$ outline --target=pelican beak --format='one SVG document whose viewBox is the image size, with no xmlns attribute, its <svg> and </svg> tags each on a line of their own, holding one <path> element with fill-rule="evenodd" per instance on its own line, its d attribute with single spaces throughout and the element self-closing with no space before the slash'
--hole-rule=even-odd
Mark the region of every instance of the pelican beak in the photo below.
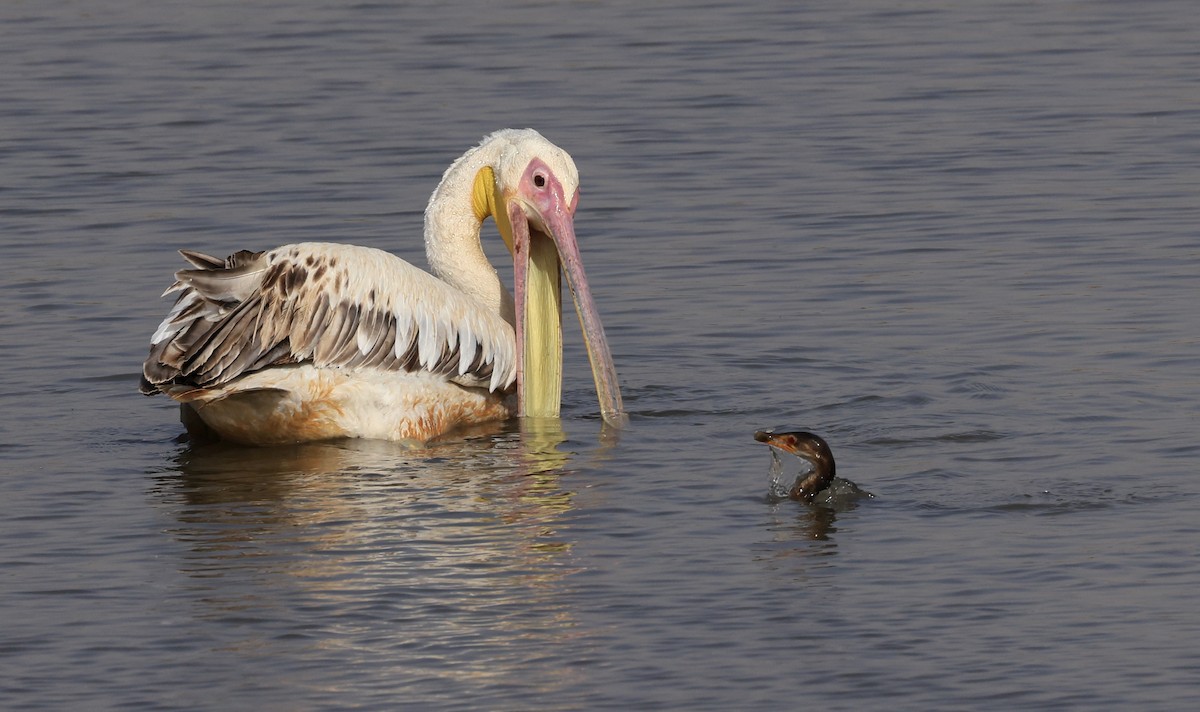
<svg viewBox="0 0 1200 712">
<path fill-rule="evenodd" d="M 607 423 L 618 426 L 626 422 L 617 377 L 603 327 L 598 316 L 583 267 L 575 235 L 573 219 L 578 193 L 568 202 L 561 183 L 545 163 L 536 159 L 529 164 L 516 191 L 503 199 L 512 239 L 514 262 L 515 319 L 517 367 L 518 413 L 523 416 L 557 417 L 560 411 L 562 374 L 561 292 L 560 275 L 565 274 L 581 325 L 603 419 Z"/>
</svg>

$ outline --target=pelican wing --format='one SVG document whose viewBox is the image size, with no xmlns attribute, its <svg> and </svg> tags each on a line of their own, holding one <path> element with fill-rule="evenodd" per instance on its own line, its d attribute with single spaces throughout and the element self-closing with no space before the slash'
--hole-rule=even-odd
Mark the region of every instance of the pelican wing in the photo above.
<svg viewBox="0 0 1200 712">
<path fill-rule="evenodd" d="M 247 373 L 278 365 L 311 363 L 318 367 L 432 372 L 466 386 L 506 389 L 515 381 L 515 341 L 511 325 L 472 298 L 389 253 L 370 248 L 322 243 L 302 243 L 264 252 L 241 251 L 222 260 L 195 252 L 180 251 L 193 268 L 176 272 L 176 282 L 164 293 L 181 292 L 174 306 L 156 331 L 143 371 L 141 392 L 151 394 L 175 387 L 206 389 L 219 387 Z"/>
</svg>

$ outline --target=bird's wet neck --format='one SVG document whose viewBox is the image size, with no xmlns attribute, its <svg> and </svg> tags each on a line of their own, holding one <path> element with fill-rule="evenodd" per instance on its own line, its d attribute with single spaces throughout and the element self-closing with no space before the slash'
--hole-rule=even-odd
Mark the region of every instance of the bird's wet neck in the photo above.
<svg viewBox="0 0 1200 712">
<path fill-rule="evenodd" d="M 822 459 L 809 461 L 812 467 L 811 471 L 797 480 L 788 494 L 790 498 L 807 502 L 811 502 L 815 496 L 831 484 L 835 476 L 835 464 Z"/>
</svg>

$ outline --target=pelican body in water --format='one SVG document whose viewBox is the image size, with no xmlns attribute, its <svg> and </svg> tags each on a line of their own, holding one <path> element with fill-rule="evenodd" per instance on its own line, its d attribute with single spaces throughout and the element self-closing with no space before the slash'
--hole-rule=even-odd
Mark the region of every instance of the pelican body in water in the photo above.
<svg viewBox="0 0 1200 712">
<path fill-rule="evenodd" d="M 431 275 L 380 249 L 328 243 L 298 243 L 263 252 L 240 251 L 223 259 L 181 250 L 191 268 L 175 272 L 176 282 L 164 294 L 181 293 L 153 336 L 140 387 L 146 395 L 164 393 L 181 404 L 187 428 L 245 444 L 277 444 L 350 437 L 425 442 L 459 428 L 518 415 L 557 416 L 562 396 L 561 276 L 565 274 L 580 321 L 604 421 L 617 426 L 625 421 L 616 373 L 576 245 L 573 218 L 578 202 L 578 172 L 570 155 L 532 130 L 504 130 L 490 135 L 449 166 L 426 208 L 424 237 Z M 490 216 L 514 259 L 514 296 L 504 287 L 481 247 L 481 226 Z"/>
<path fill-rule="evenodd" d="M 854 483 L 836 476 L 836 463 L 830 447 L 821 437 L 806 431 L 787 431 L 759 430 L 754 433 L 755 440 L 770 445 L 773 459 L 772 473 L 773 477 L 771 496 L 791 499 L 808 503 L 837 504 L 842 501 L 875 496 L 857 487 Z M 780 484 L 779 479 L 783 473 L 783 467 L 777 451 L 787 452 L 805 461 L 809 467 L 807 473 L 801 472 L 790 487 Z"/>
</svg>

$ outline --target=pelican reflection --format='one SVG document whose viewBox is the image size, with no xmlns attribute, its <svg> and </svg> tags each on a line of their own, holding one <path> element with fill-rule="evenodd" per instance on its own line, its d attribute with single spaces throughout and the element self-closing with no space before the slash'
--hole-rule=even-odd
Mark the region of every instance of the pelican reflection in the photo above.
<svg viewBox="0 0 1200 712">
<path fill-rule="evenodd" d="M 519 677 L 528 664 L 529 646 L 549 650 L 578 638 L 578 626 L 571 606 L 572 540 L 562 533 L 565 515 L 573 508 L 574 493 L 562 485 L 574 457 L 561 448 L 567 438 L 558 419 L 527 419 L 470 437 L 416 450 L 386 441 L 351 440 L 267 448 L 247 448 L 216 444 L 183 449 L 172 472 L 159 475 L 152 495 L 174 521 L 169 534 L 185 546 L 177 568 L 184 575 L 182 596 L 193 598 L 198 617 L 211 621 L 287 616 L 304 620 L 304 641 L 379 649 L 391 664 L 420 668 L 431 660 L 429 650 L 436 648 L 443 664 L 424 672 L 471 682 Z M 256 651 L 301 643 L 280 643 L 277 630 L 248 628 L 244 645 Z M 552 687 L 580 673 L 563 667 L 537 684 Z"/>
</svg>

